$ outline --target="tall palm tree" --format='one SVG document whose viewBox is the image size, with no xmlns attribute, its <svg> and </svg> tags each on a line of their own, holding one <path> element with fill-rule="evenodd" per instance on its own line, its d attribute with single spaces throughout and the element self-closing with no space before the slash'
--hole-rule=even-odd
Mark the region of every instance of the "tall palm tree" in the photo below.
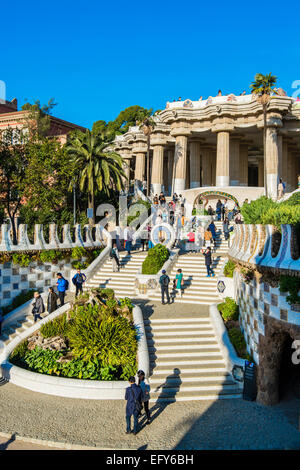
<svg viewBox="0 0 300 470">
<path fill-rule="evenodd" d="M 139 127 L 141 128 L 144 134 L 147 138 L 147 149 L 146 166 L 146 170 L 147 192 L 147 197 L 151 196 L 150 195 L 150 142 L 151 134 L 155 126 L 155 121 L 151 118 L 149 113 L 149 115 L 145 117 L 144 117 L 139 121 L 138 122 Z"/>
<path fill-rule="evenodd" d="M 264 181 L 266 196 L 268 193 L 266 171 L 266 145 L 267 123 L 267 111 L 271 97 L 271 93 L 276 93 L 274 87 L 277 81 L 277 77 L 270 73 L 265 75 L 259 73 L 255 75 L 255 79 L 250 86 L 251 90 L 251 93 L 257 95 L 257 100 L 261 103 L 263 111 L 263 115 L 264 125 L 263 131 L 264 157 Z"/>
<path fill-rule="evenodd" d="M 93 216 L 88 218 L 90 225 L 95 224 L 94 199 L 94 195 L 96 191 L 103 191 L 108 195 L 110 189 L 115 189 L 119 191 L 124 188 L 123 178 L 126 178 L 122 165 L 122 157 L 112 150 L 108 150 L 108 143 L 106 138 L 101 134 L 95 135 L 88 130 L 85 132 L 76 131 L 66 145 L 67 151 L 74 163 L 75 167 L 75 179 L 79 186 L 81 191 L 86 190 L 88 193 L 88 208 L 93 210 Z M 74 181 L 73 178 L 70 184 L 70 190 L 72 190 Z"/>
</svg>

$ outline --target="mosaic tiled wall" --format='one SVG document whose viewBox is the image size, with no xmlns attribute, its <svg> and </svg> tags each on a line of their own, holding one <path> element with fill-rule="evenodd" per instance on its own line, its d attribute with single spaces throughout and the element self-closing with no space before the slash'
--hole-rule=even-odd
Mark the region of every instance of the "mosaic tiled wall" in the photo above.
<svg viewBox="0 0 300 470">
<path fill-rule="evenodd" d="M 33 289 L 41 291 L 50 286 L 56 286 L 57 273 L 61 272 L 65 278 L 69 280 L 71 269 L 71 263 L 66 263 L 64 260 L 56 264 L 47 263 L 39 264 L 36 262 L 31 263 L 28 267 L 21 267 L 10 262 L 4 264 L 0 264 L 0 308 L 9 305 L 16 296 L 21 293 Z"/>
<path fill-rule="evenodd" d="M 258 283 L 255 279 L 249 283 L 245 283 L 239 273 L 234 272 L 235 293 L 235 297 L 240 309 L 240 325 L 244 335 L 247 345 L 247 349 L 257 363 L 259 363 L 258 347 L 259 341 L 259 334 L 265 335 L 264 318 L 267 315 L 281 321 L 286 322 L 300 326 L 300 310 L 299 306 L 291 306 L 286 300 L 287 294 L 280 293 L 279 288 L 275 288 L 265 283 Z"/>
</svg>

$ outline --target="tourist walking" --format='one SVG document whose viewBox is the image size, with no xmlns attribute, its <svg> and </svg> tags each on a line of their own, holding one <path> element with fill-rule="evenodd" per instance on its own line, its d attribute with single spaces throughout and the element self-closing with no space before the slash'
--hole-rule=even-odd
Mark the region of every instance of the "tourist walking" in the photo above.
<svg viewBox="0 0 300 470">
<path fill-rule="evenodd" d="M 217 219 L 219 221 L 221 220 L 222 204 L 220 199 L 219 199 L 216 205 L 216 209 Z"/>
<path fill-rule="evenodd" d="M 236 224 L 242 224 L 242 219 L 240 211 L 238 211 L 236 216 L 234 220 Z"/>
<path fill-rule="evenodd" d="M 160 277 L 159 281 L 161 288 L 162 303 L 163 305 L 165 304 L 164 299 L 166 294 L 167 301 L 168 305 L 170 303 L 169 288 L 170 279 L 165 270 L 162 270 L 162 274 Z"/>
<path fill-rule="evenodd" d="M 227 217 L 225 217 L 223 224 L 223 231 L 225 240 L 228 240 L 229 238 L 229 221 Z"/>
<path fill-rule="evenodd" d="M 68 285 L 69 285 L 68 281 L 64 278 L 63 277 L 61 273 L 57 273 L 57 284 L 56 282 L 58 294 L 60 301 L 60 306 L 64 306 L 64 301 L 67 288 L 68 290 Z"/>
<path fill-rule="evenodd" d="M 150 424 L 150 413 L 149 409 L 150 389 L 150 385 L 145 383 L 145 375 L 144 371 L 140 370 L 139 370 L 137 374 L 138 376 L 138 384 L 140 387 L 142 391 L 142 403 L 144 407 L 146 416 L 147 418 L 146 424 Z"/>
<path fill-rule="evenodd" d="M 284 185 L 282 179 L 283 178 L 280 178 L 278 186 L 278 199 L 281 199 L 283 197 L 284 193 L 284 188 L 285 190 Z"/>
<path fill-rule="evenodd" d="M 81 273 L 81 269 L 77 268 L 77 273 L 73 276 L 72 281 L 76 289 L 75 296 L 76 298 L 78 295 L 80 291 L 81 295 L 83 292 L 83 285 L 86 280 L 86 275 L 83 273 Z"/>
<path fill-rule="evenodd" d="M 183 276 L 182 269 L 178 269 L 175 278 L 176 285 L 175 283 L 175 289 L 179 292 L 180 298 L 182 298 L 183 290 L 182 288 L 183 284 Z"/>
<path fill-rule="evenodd" d="M 112 262 L 112 268 L 113 272 L 118 272 L 120 269 L 119 252 L 116 243 L 114 243 L 113 246 L 110 251 L 110 258 Z"/>
<path fill-rule="evenodd" d="M 49 287 L 47 302 L 47 310 L 49 314 L 53 312 L 57 309 L 57 303 L 58 297 L 56 293 L 54 291 L 53 287 Z"/>
<path fill-rule="evenodd" d="M 32 313 L 34 317 L 34 324 L 37 320 L 38 319 L 42 319 L 41 314 L 45 312 L 45 309 L 43 300 L 39 293 L 40 292 L 34 292 L 34 298 L 35 300 L 33 304 Z"/>
<path fill-rule="evenodd" d="M 213 278 L 215 275 L 213 271 L 211 266 L 212 264 L 211 248 L 209 247 L 205 250 L 204 254 L 205 258 L 205 263 L 207 270 L 207 276 L 205 277 L 210 277 L 210 273 L 211 274 Z"/>
<path fill-rule="evenodd" d="M 204 236 L 205 246 L 209 247 L 211 246 L 212 234 L 208 227 L 207 229 L 204 233 Z"/>
<path fill-rule="evenodd" d="M 216 248 L 216 227 L 214 223 L 213 218 L 210 224 L 209 223 L 208 229 L 211 232 L 214 245 Z"/>
<path fill-rule="evenodd" d="M 130 434 L 132 432 L 136 436 L 138 429 L 138 417 L 140 412 L 142 408 L 142 391 L 140 387 L 135 383 L 135 379 L 132 375 L 129 379 L 130 386 L 126 388 L 125 397 L 126 402 L 127 400 L 126 409 L 126 434 Z M 133 431 L 131 430 L 131 419 L 132 415 L 134 420 Z"/>
<path fill-rule="evenodd" d="M 131 228 L 128 226 L 127 226 L 124 231 L 125 251 L 126 250 L 128 254 L 129 256 L 132 249 L 132 237 Z"/>
</svg>

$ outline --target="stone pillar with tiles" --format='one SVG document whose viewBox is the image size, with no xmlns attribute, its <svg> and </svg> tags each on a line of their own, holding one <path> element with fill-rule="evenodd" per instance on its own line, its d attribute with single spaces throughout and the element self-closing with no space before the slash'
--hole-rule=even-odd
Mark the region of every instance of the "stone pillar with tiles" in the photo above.
<svg viewBox="0 0 300 470">
<path fill-rule="evenodd" d="M 185 190 L 186 176 L 187 149 L 187 135 L 177 135 L 176 138 L 175 148 L 174 161 L 174 185 L 173 192 L 179 194 Z"/>
<path fill-rule="evenodd" d="M 170 197 L 172 195 L 173 179 L 173 175 L 174 157 L 174 152 L 173 150 L 169 150 L 167 151 L 168 167 L 168 193 Z"/>
<path fill-rule="evenodd" d="M 230 141 L 230 135 L 229 131 L 219 131 L 217 134 L 217 144 L 216 167 L 216 187 L 224 187 L 229 186 L 229 163 Z"/>
<path fill-rule="evenodd" d="M 198 142 L 191 142 L 190 145 L 190 188 L 195 188 L 200 187 L 200 143 Z"/>
<path fill-rule="evenodd" d="M 240 182 L 240 140 L 237 138 L 231 138 L 230 141 L 230 157 L 229 166 L 230 182 L 230 186 L 238 186 Z"/>
<path fill-rule="evenodd" d="M 266 162 L 265 161 L 266 168 L 267 197 L 277 198 L 278 176 L 278 153 L 279 155 L 277 130 L 273 127 L 268 127 L 266 134 L 266 150 L 265 154 Z"/>
<path fill-rule="evenodd" d="M 152 172 L 151 184 L 152 188 L 152 192 L 159 195 L 159 194 L 163 189 L 163 170 L 164 150 L 164 146 L 162 145 L 154 145 L 153 149 Z"/>
<path fill-rule="evenodd" d="M 239 176 L 240 183 L 239 181 L 240 186 L 248 186 L 248 144 L 241 143 L 240 145 L 239 158 L 239 169 L 240 177 Z"/>
</svg>

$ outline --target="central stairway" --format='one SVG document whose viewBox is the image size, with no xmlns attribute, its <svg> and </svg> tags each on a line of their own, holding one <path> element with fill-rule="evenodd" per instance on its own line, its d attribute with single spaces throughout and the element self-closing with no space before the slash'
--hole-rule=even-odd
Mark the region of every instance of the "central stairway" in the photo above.
<svg viewBox="0 0 300 470">
<path fill-rule="evenodd" d="M 120 252 L 120 272 L 113 272 L 112 267 L 112 262 L 110 258 L 107 259 L 99 270 L 92 278 L 87 280 L 86 287 L 89 288 L 97 287 L 106 288 L 111 288 L 114 290 L 117 297 L 125 297 L 135 298 L 135 277 L 141 267 L 144 260 L 148 252 L 138 251 L 137 252 L 133 252 L 129 255 L 127 253 Z"/>
<path fill-rule="evenodd" d="M 145 326 L 149 351 L 151 374 L 149 380 L 151 388 L 151 402 L 162 401 L 181 401 L 241 398 L 241 391 L 228 371 L 210 320 L 209 316 L 200 313 L 196 316 L 184 315 L 184 309 L 182 316 L 174 318 L 151 318 L 145 321 Z"/>
</svg>

